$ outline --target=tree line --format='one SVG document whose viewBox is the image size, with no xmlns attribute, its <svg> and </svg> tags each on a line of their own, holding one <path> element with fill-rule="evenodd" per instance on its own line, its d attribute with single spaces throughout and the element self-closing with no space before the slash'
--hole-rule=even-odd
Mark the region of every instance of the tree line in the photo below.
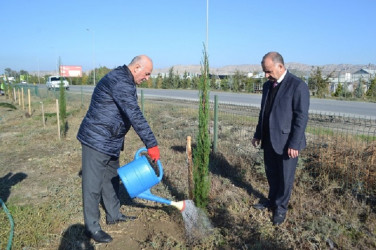
<svg viewBox="0 0 376 250">
<path fill-rule="evenodd" d="M 330 91 L 330 79 L 334 72 L 326 76 L 323 75 L 320 66 L 312 69 L 310 75 L 307 79 L 302 76 L 300 77 L 307 83 L 312 95 L 321 98 L 335 97 L 333 98 L 359 99 L 372 101 L 376 101 L 376 76 L 368 82 L 361 79 L 357 82 L 353 83 L 353 90 L 350 91 L 347 83 L 338 83 L 334 91 Z M 256 78 L 248 77 L 245 72 L 235 71 L 233 75 L 223 76 L 209 75 L 210 83 L 210 89 L 214 90 L 249 93 L 257 93 L 261 92 L 263 83 L 268 79 L 264 78 Z M 174 67 L 171 67 L 166 75 L 159 74 L 155 77 L 148 78 L 150 79 L 142 83 L 141 87 L 146 88 L 169 89 L 199 89 L 200 75 L 191 76 L 187 71 L 181 76 L 174 71 Z M 112 70 L 106 67 L 95 68 L 95 73 L 91 71 L 87 73 L 83 73 L 82 77 L 67 77 L 71 85 L 92 85 L 94 82 L 94 76 L 97 84 L 102 77 Z M 13 77 L 21 82 L 21 75 L 29 83 L 39 83 L 44 84 L 49 75 L 45 75 L 41 77 L 37 75 L 30 75 L 26 70 L 15 71 L 9 68 L 5 68 L 5 75 Z"/>
<path fill-rule="evenodd" d="M 352 90 L 349 89 L 348 83 L 343 83 L 339 82 L 336 86 L 334 91 L 330 92 L 330 81 L 329 79 L 333 76 L 334 72 L 331 72 L 328 76 L 323 76 L 321 67 L 317 67 L 316 69 L 313 69 L 308 79 L 307 83 L 312 95 L 321 98 L 330 97 L 350 99 L 359 99 L 371 101 L 376 101 L 376 75 L 367 83 L 364 79 L 360 79 L 356 82 L 353 82 Z"/>
</svg>

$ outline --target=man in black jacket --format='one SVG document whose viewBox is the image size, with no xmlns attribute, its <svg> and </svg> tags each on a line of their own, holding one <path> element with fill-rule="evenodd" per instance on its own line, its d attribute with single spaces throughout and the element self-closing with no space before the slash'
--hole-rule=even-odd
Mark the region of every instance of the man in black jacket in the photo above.
<svg viewBox="0 0 376 250">
<path fill-rule="evenodd" d="M 100 224 L 100 217 L 99 204 L 102 198 L 106 213 L 106 224 L 114 224 L 132 219 L 120 213 L 120 203 L 118 195 L 119 189 L 119 177 L 117 173 L 120 152 L 124 146 L 124 137 L 132 126 L 145 145 L 151 158 L 156 161 L 160 156 L 156 138 L 138 106 L 136 86 L 149 79 L 153 68 L 152 60 L 146 54 L 135 57 L 128 66 L 121 66 L 111 71 L 100 80 L 94 90 L 90 106 L 77 134 L 77 139 L 82 143 L 82 184 L 84 219 L 86 229 L 89 236 L 97 242 L 107 243 L 112 241 L 112 237 L 102 230 Z"/>
<path fill-rule="evenodd" d="M 273 210 L 273 225 L 279 225 L 284 222 L 286 216 L 288 205 L 292 190 L 299 153 L 306 145 L 305 130 L 308 122 L 309 98 L 309 91 L 306 83 L 286 70 L 282 56 L 277 52 L 269 52 L 263 57 L 262 66 L 265 76 L 268 80 L 263 86 L 263 93 L 261 103 L 261 109 L 258 122 L 252 143 L 256 148 L 260 143 L 264 151 L 265 170 L 269 186 L 268 201 L 254 206 L 257 209 L 263 209 L 268 208 Z"/>
</svg>

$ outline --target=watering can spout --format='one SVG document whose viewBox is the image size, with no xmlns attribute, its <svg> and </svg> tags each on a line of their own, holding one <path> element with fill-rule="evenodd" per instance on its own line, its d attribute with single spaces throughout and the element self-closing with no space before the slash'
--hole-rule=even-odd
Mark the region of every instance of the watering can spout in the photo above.
<svg viewBox="0 0 376 250">
<path fill-rule="evenodd" d="M 179 201 L 177 202 L 165 199 L 152 194 L 149 189 L 146 191 L 138 195 L 137 198 L 140 198 L 148 200 L 157 202 L 162 203 L 176 207 L 180 212 L 183 212 L 186 206 L 185 201 Z"/>
<path fill-rule="evenodd" d="M 183 212 L 186 206 L 186 205 L 185 201 L 181 201 L 175 202 L 176 201 L 171 201 L 171 205 L 175 207 L 181 212 Z"/>
<path fill-rule="evenodd" d="M 169 205 L 171 205 L 171 201 L 158 196 L 154 195 L 150 192 L 150 189 L 149 189 L 145 191 L 136 196 L 138 198 L 140 198 L 148 200 L 157 202 L 162 203 Z"/>
</svg>

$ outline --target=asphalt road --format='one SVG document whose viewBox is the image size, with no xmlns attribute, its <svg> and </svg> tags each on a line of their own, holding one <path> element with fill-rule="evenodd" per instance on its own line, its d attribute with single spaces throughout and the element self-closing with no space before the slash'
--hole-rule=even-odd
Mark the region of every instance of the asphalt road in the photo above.
<svg viewBox="0 0 376 250">
<path fill-rule="evenodd" d="M 310 101 L 310 113 L 318 113 L 330 115 L 337 115 L 354 117 L 365 118 L 376 120 L 376 103 L 364 102 L 346 101 L 311 98 Z M 218 95 L 218 101 L 222 103 L 228 103 L 249 106 L 260 107 L 261 98 L 261 94 L 248 94 L 223 92 L 210 91 L 210 100 L 214 101 L 214 96 Z M 159 89 L 138 88 L 138 93 L 140 95 L 142 90 L 145 97 L 170 98 L 177 99 L 199 100 L 198 90 L 181 90 Z M 82 86 L 84 93 L 90 93 L 93 91 L 93 86 Z M 70 91 L 75 92 L 81 91 L 81 86 L 70 86 Z"/>
<path fill-rule="evenodd" d="M 349 116 L 372 119 L 376 119 L 376 103 L 365 102 L 345 101 L 323 99 L 311 98 L 310 101 L 310 112 L 314 113 L 331 114 Z M 214 96 L 217 95 L 219 102 L 236 104 L 250 106 L 260 107 L 261 99 L 261 94 L 247 94 L 223 92 L 210 91 L 210 100 L 214 101 Z M 199 98 L 198 91 L 194 90 L 172 90 L 150 89 L 143 89 L 144 96 L 182 99 L 187 99 L 198 100 Z M 139 88 L 137 93 L 141 94 L 141 89 Z"/>
</svg>

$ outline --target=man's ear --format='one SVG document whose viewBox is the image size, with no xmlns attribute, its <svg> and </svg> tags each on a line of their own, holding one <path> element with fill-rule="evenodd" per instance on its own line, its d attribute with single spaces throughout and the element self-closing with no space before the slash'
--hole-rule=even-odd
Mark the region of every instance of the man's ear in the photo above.
<svg viewBox="0 0 376 250">
<path fill-rule="evenodd" d="M 135 68 L 135 73 L 136 73 L 140 72 L 141 68 L 141 65 L 139 64 L 137 64 Z"/>
</svg>

